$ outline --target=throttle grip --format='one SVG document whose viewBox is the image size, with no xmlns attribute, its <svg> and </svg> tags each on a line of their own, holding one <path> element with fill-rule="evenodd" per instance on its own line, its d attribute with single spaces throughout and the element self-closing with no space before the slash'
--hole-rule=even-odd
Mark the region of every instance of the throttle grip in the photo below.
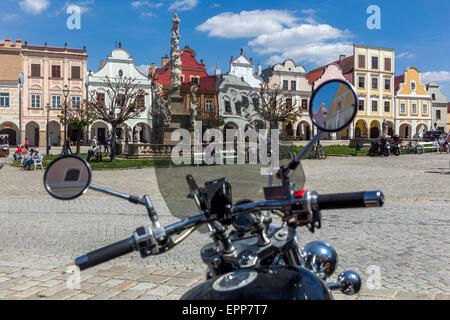
<svg viewBox="0 0 450 320">
<path fill-rule="evenodd" d="M 75 263 L 82 271 L 86 269 L 108 261 L 118 257 L 132 252 L 135 248 L 135 244 L 134 237 L 128 238 L 105 247 L 98 249 L 80 257 L 76 258 Z"/>
<path fill-rule="evenodd" d="M 368 191 L 364 192 L 344 193 L 319 195 L 318 198 L 317 203 L 319 210 L 334 209 L 354 208 L 367 207 L 379 207 L 383 206 L 384 202 L 384 194 L 380 191 Z"/>
</svg>

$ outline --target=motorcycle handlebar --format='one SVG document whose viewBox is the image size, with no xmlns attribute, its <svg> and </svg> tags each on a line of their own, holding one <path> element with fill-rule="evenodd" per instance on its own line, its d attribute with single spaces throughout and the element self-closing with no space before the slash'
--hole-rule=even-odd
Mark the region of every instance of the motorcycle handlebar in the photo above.
<svg viewBox="0 0 450 320">
<path fill-rule="evenodd" d="M 135 248 L 135 244 L 134 237 L 128 238 L 102 248 L 98 249 L 80 257 L 76 258 L 75 263 L 82 271 L 86 269 L 108 261 L 121 256 L 132 252 Z"/>
<path fill-rule="evenodd" d="M 364 207 L 381 207 L 384 203 L 384 194 L 380 191 L 367 191 L 365 192 L 343 193 L 319 195 L 317 202 L 318 208 L 319 210 L 334 209 L 355 208 Z"/>
</svg>

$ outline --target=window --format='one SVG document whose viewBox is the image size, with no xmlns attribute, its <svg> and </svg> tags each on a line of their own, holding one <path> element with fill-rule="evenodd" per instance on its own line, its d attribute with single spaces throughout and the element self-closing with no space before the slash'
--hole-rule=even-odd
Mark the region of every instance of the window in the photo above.
<svg viewBox="0 0 450 320">
<path fill-rule="evenodd" d="M 365 56 L 363 55 L 358 55 L 358 67 L 361 68 L 365 68 Z"/>
<path fill-rule="evenodd" d="M 424 114 L 428 114 L 428 105 L 424 103 L 422 106 L 422 113 Z"/>
<path fill-rule="evenodd" d="M 124 106 L 125 104 L 125 95 L 121 94 L 119 94 L 116 98 L 116 105 L 119 106 Z"/>
<path fill-rule="evenodd" d="M 71 108 L 74 109 L 79 109 L 81 106 L 81 97 L 79 96 L 72 96 L 71 99 Z"/>
<path fill-rule="evenodd" d="M 389 79 L 385 79 L 385 90 L 390 90 L 391 86 L 391 80 Z"/>
<path fill-rule="evenodd" d="M 306 99 L 302 99 L 301 104 L 302 102 L 302 109 L 306 111 L 308 110 L 308 100 Z"/>
<path fill-rule="evenodd" d="M 285 103 L 286 103 L 286 107 L 290 109 L 291 107 L 292 109 L 292 98 L 286 98 Z"/>
<path fill-rule="evenodd" d="M 415 91 L 416 87 L 415 82 L 412 81 L 410 85 L 411 90 L 414 91 Z"/>
<path fill-rule="evenodd" d="M 142 107 L 145 106 L 145 96 L 143 95 L 138 95 L 136 99 L 136 103 L 138 107 Z"/>
<path fill-rule="evenodd" d="M 253 106 L 255 110 L 258 110 L 259 108 L 259 98 L 254 98 L 252 99 L 253 103 Z M 231 106 L 230 109 L 231 111 Z"/>
<path fill-rule="evenodd" d="M 441 120 L 441 110 L 436 110 L 436 120 Z"/>
<path fill-rule="evenodd" d="M 385 71 L 391 71 L 391 58 L 385 58 L 384 61 L 385 62 L 384 65 L 385 63 L 384 67 Z"/>
<path fill-rule="evenodd" d="M 61 67 L 58 65 L 52 65 L 52 78 L 61 78 Z"/>
<path fill-rule="evenodd" d="M 32 64 L 31 67 L 31 76 L 34 77 L 39 77 L 41 76 L 40 69 L 40 64 Z"/>
<path fill-rule="evenodd" d="M 243 106 L 247 108 L 249 105 L 249 101 L 247 97 L 245 96 L 243 96 L 242 99 Z"/>
<path fill-rule="evenodd" d="M 105 93 L 97 93 L 97 101 L 99 105 L 105 105 Z"/>
<path fill-rule="evenodd" d="M 283 80 L 283 88 L 284 90 L 288 90 L 288 80 Z"/>
<path fill-rule="evenodd" d="M 120 69 L 118 72 L 119 77 L 122 78 L 123 76 L 123 70 Z"/>
<path fill-rule="evenodd" d="M 9 93 L 0 93 L 0 107 L 9 107 L 10 105 L 10 98 Z"/>
<path fill-rule="evenodd" d="M 378 78 L 372 78 L 372 89 L 378 89 Z"/>
<path fill-rule="evenodd" d="M 378 69 L 378 57 L 374 57 L 376 56 L 372 57 L 372 69 Z"/>
<path fill-rule="evenodd" d="M 296 90 L 296 81 L 291 81 L 291 90 L 294 91 Z"/>
<path fill-rule="evenodd" d="M 213 110 L 213 100 L 206 100 L 206 110 L 210 112 L 214 111 Z"/>
<path fill-rule="evenodd" d="M 78 66 L 72 66 L 71 68 L 72 74 L 71 72 L 72 78 L 73 79 L 81 79 L 80 67 Z"/>
<path fill-rule="evenodd" d="M 433 92 L 432 96 L 432 100 L 437 100 L 435 98 L 435 94 Z"/>
<path fill-rule="evenodd" d="M 362 76 L 361 75 L 358 79 L 358 84 L 359 88 L 364 88 L 365 86 L 365 78 Z"/>
<path fill-rule="evenodd" d="M 378 106 L 377 101 L 372 101 L 372 110 L 373 112 L 377 112 L 378 108 Z"/>
<path fill-rule="evenodd" d="M 405 103 L 401 103 L 400 106 L 400 112 L 401 114 L 405 114 L 406 112 L 406 107 Z"/>
<path fill-rule="evenodd" d="M 61 95 L 52 95 L 51 98 L 51 108 L 53 109 L 57 109 L 61 107 L 61 102 L 62 98 Z"/>
<path fill-rule="evenodd" d="M 41 108 L 41 95 L 39 94 L 31 94 L 31 102 L 30 107 L 33 108 Z"/>
<path fill-rule="evenodd" d="M 359 105 L 358 110 L 360 111 L 364 111 L 364 105 L 365 101 L 363 100 L 359 100 Z"/>
<path fill-rule="evenodd" d="M 385 113 L 389 113 L 390 111 L 390 101 L 385 101 L 384 104 L 384 111 Z"/>
<path fill-rule="evenodd" d="M 225 113 L 232 113 L 231 104 L 231 102 L 229 101 L 225 101 Z"/>
<path fill-rule="evenodd" d="M 417 114 L 417 105 L 418 104 L 414 103 L 412 105 L 412 114 Z"/>
<path fill-rule="evenodd" d="M 190 82 L 192 85 L 198 85 L 199 83 L 199 77 L 191 77 Z"/>
</svg>

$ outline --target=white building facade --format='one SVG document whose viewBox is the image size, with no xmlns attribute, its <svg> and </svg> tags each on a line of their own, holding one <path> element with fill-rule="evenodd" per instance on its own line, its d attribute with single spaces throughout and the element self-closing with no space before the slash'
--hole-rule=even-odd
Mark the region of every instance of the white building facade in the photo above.
<svg viewBox="0 0 450 320">
<path fill-rule="evenodd" d="M 106 107 L 110 102 L 107 92 L 108 88 L 103 81 L 108 77 L 113 80 L 122 77 L 126 77 L 134 79 L 138 89 L 144 90 L 146 94 L 143 98 L 146 107 L 144 112 L 142 112 L 139 118 L 129 119 L 125 123 L 117 132 L 117 137 L 119 141 L 128 142 L 151 143 L 152 118 L 151 114 L 152 106 L 152 93 L 151 80 L 135 66 L 133 58 L 126 49 L 120 47 L 115 49 L 107 57 L 106 63 L 100 62 L 100 68 L 97 72 L 93 73 L 89 70 L 88 81 L 88 89 L 90 93 L 95 92 L 103 97 Z M 111 125 L 99 120 L 93 123 L 89 129 L 91 139 L 95 139 L 102 143 L 111 132 Z"/>
</svg>

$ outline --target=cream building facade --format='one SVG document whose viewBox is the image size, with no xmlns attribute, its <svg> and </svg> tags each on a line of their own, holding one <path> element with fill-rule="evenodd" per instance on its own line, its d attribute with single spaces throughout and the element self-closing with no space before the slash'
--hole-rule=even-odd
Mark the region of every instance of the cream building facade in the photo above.
<svg viewBox="0 0 450 320">
<path fill-rule="evenodd" d="M 19 106 L 20 100 L 19 75 L 23 70 L 23 60 L 21 51 L 22 47 L 22 41 L 17 39 L 15 43 L 11 43 L 11 39 L 5 39 L 3 43 L 0 43 L 0 126 L 0 135 L 7 135 L 10 147 L 19 144 L 20 112 Z"/>
<path fill-rule="evenodd" d="M 426 89 L 426 85 L 422 83 L 419 70 L 411 66 L 410 68 L 406 69 L 403 75 L 396 77 L 395 100 L 395 132 L 404 138 L 412 138 L 431 129 L 432 125 L 432 100 Z"/>
<path fill-rule="evenodd" d="M 360 45 L 355 44 L 353 47 L 353 83 L 357 91 L 359 98 L 359 108 L 355 120 L 355 136 L 364 136 L 372 138 L 376 138 L 382 134 L 382 125 L 385 120 L 389 126 L 386 135 L 391 136 L 395 134 L 394 129 L 394 83 L 395 61 L 395 51 L 392 49 L 370 46 Z"/>
</svg>

